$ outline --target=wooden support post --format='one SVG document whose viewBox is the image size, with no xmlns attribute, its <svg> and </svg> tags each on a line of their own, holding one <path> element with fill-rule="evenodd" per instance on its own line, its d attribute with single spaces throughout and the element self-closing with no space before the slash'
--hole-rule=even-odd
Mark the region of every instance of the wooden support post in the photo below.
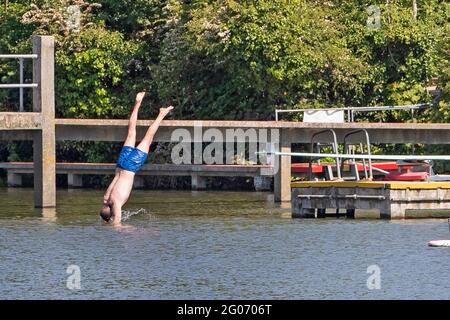
<svg viewBox="0 0 450 320">
<path fill-rule="evenodd" d="M 54 207 L 56 204 L 56 190 L 55 137 L 55 104 L 54 81 L 54 38 L 50 36 L 33 36 L 33 53 L 38 55 L 38 58 L 33 61 L 33 82 L 38 84 L 38 87 L 33 90 L 33 112 L 40 112 L 41 116 L 42 130 L 38 131 L 34 136 L 33 152 L 34 164 L 34 185 L 35 207 Z"/>
<path fill-rule="evenodd" d="M 276 156 L 275 161 L 279 162 L 275 166 L 274 193 L 274 198 L 276 202 L 286 202 L 291 201 L 291 157 L 287 156 Z M 289 129 L 283 129 L 281 130 L 279 146 L 280 152 L 291 152 L 291 140 L 290 133 Z"/>
<path fill-rule="evenodd" d="M 68 187 L 71 188 L 79 188 L 83 187 L 82 179 L 82 175 L 78 174 L 69 173 L 67 176 L 68 182 Z"/>
</svg>

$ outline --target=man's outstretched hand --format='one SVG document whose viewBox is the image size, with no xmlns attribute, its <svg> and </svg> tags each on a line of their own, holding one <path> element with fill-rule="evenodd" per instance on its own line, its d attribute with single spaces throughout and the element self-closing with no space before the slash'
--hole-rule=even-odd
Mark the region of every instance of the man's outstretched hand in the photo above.
<svg viewBox="0 0 450 320">
<path fill-rule="evenodd" d="M 136 103 L 141 103 L 146 93 L 144 92 L 139 92 L 136 96 Z"/>
<path fill-rule="evenodd" d="M 160 108 L 160 115 L 165 116 L 169 113 L 171 113 L 169 112 L 175 108 L 172 106 L 170 106 L 165 108 Z"/>
</svg>

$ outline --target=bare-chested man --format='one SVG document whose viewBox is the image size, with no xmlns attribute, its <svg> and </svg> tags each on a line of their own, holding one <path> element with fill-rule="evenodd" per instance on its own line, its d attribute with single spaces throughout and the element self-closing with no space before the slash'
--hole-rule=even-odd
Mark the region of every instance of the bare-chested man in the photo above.
<svg viewBox="0 0 450 320">
<path fill-rule="evenodd" d="M 147 131 L 142 141 L 135 148 L 136 138 L 136 125 L 140 106 L 145 95 L 145 91 L 137 94 L 135 104 L 129 122 L 127 137 L 118 159 L 114 178 L 103 197 L 103 203 L 100 215 L 104 221 L 108 222 L 112 219 L 113 225 L 119 225 L 121 221 L 121 211 L 122 207 L 127 201 L 131 193 L 135 174 L 141 169 L 147 158 L 150 146 L 154 136 L 163 118 L 173 109 L 172 105 L 166 108 L 161 108 L 158 116 Z"/>
</svg>

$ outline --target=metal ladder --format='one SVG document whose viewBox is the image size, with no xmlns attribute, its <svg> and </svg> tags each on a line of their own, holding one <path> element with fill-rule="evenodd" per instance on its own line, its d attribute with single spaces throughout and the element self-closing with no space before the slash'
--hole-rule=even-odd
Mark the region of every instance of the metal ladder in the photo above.
<svg viewBox="0 0 450 320">
<path fill-rule="evenodd" d="M 336 132 L 332 129 L 324 129 L 326 130 L 319 131 L 313 134 L 311 138 L 310 147 L 310 152 L 313 153 L 314 151 L 314 143 L 316 143 L 316 147 L 318 148 L 317 152 L 320 153 L 320 147 L 331 146 L 334 154 L 338 155 L 338 146 Z M 337 181 L 342 179 L 341 173 L 340 162 L 339 158 L 335 157 L 335 163 L 337 174 Z M 328 165 L 325 172 L 327 180 L 336 180 L 333 175 L 332 166 Z M 317 137 L 325 134 L 331 134 L 332 141 L 328 140 L 315 141 Z M 309 162 L 308 179 L 312 181 L 312 159 L 310 156 Z"/>
<path fill-rule="evenodd" d="M 356 148 L 350 148 L 352 147 L 359 146 L 361 154 L 366 154 L 368 157 L 368 167 L 366 164 L 366 160 L 362 158 L 362 162 L 364 171 L 364 180 L 373 180 L 373 170 L 371 156 L 371 146 L 370 142 L 369 135 L 366 129 L 359 129 L 347 133 L 344 137 L 344 154 L 355 154 Z M 354 158 L 352 160 L 350 165 L 351 171 L 354 176 L 353 179 L 359 181 L 360 179 L 358 167 L 358 164 Z M 365 142 L 361 141 L 354 143 L 349 143 L 348 138 L 357 134 L 362 134 L 360 133 L 364 134 Z M 343 171 L 346 160 L 343 160 L 341 166 L 341 171 Z M 364 153 L 364 145 L 365 144 L 367 152 L 368 153 Z"/>
</svg>

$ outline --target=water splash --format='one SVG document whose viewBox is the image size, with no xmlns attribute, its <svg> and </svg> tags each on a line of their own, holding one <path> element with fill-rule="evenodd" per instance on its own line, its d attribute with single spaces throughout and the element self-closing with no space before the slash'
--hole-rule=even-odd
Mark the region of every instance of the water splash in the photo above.
<svg viewBox="0 0 450 320">
<path fill-rule="evenodd" d="M 133 216 L 139 214 L 144 214 L 148 212 L 143 208 L 141 208 L 137 210 L 123 210 L 122 213 L 122 221 L 126 221 L 127 220 Z"/>
</svg>

